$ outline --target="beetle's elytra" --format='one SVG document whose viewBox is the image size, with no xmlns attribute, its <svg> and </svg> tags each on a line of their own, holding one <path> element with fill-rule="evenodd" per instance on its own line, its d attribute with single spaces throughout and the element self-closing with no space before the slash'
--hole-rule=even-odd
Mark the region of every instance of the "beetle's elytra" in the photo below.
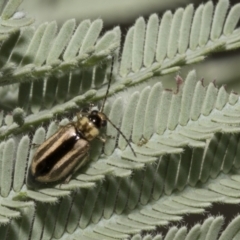
<svg viewBox="0 0 240 240">
<path fill-rule="evenodd" d="M 90 111 L 86 114 L 81 113 L 77 115 L 77 122 L 71 122 L 65 126 L 60 128 L 57 132 L 40 145 L 33 157 L 31 165 L 28 172 L 28 184 L 30 187 L 32 182 L 47 183 L 55 182 L 61 180 L 69 181 L 72 174 L 85 164 L 89 160 L 89 156 L 90 143 L 93 139 L 98 138 L 102 141 L 105 141 L 99 135 L 99 130 L 107 125 L 107 121 L 111 123 L 125 139 L 133 152 L 136 155 L 129 142 L 123 134 L 107 117 L 103 112 L 104 107 L 112 78 L 113 62 L 112 65 L 110 78 L 104 100 L 100 111 L 94 110 Z"/>
<path fill-rule="evenodd" d="M 79 114 L 76 122 L 72 122 L 61 128 L 53 135 L 44 142 L 37 150 L 33 158 L 30 170 L 31 177 L 38 182 L 44 182 L 46 183 L 58 181 L 68 176 L 72 173 L 77 170 L 81 167 L 87 162 L 90 145 L 89 143 L 95 138 L 98 137 L 100 128 L 105 127 L 107 122 L 105 114 L 95 110 L 90 112 L 87 116 L 83 116 Z"/>
</svg>

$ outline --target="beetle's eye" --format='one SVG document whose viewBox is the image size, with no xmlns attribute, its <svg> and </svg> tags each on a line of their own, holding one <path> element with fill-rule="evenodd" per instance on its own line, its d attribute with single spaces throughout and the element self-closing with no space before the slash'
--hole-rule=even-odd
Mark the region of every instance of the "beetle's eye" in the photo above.
<svg viewBox="0 0 240 240">
<path fill-rule="evenodd" d="M 89 118 L 89 119 L 93 124 L 94 122 L 94 125 L 98 128 L 102 127 L 101 126 L 101 118 L 97 115 L 95 115 L 91 113 L 88 118 Z"/>
</svg>

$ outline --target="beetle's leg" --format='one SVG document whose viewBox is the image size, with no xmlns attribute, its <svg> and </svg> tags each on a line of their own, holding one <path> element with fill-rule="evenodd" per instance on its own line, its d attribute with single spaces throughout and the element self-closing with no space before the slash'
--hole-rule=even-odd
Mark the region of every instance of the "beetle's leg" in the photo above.
<svg viewBox="0 0 240 240">
<path fill-rule="evenodd" d="M 90 102 L 87 106 L 82 108 L 80 112 L 82 112 L 88 114 L 90 113 L 92 109 L 95 105 L 96 104 L 91 103 Z"/>
<path fill-rule="evenodd" d="M 79 120 L 83 117 L 83 113 L 82 115 L 83 112 L 78 112 L 77 115 L 77 119 Z"/>
<path fill-rule="evenodd" d="M 89 113 L 80 111 L 80 112 L 77 113 L 77 119 L 80 120 L 81 119 L 85 116 L 89 115 Z"/>
<path fill-rule="evenodd" d="M 143 136 L 137 144 L 137 146 L 142 146 L 148 142 L 149 141 L 145 138 Z"/>
<path fill-rule="evenodd" d="M 91 109 L 96 105 L 93 103 L 89 103 L 89 111 L 91 111 Z"/>
<path fill-rule="evenodd" d="M 69 183 L 70 179 L 71 181 L 72 175 L 71 173 L 64 181 L 63 184 L 66 184 Z M 61 186 L 62 184 L 60 184 L 60 188 Z"/>
<path fill-rule="evenodd" d="M 109 135 L 105 135 L 106 139 L 107 138 L 115 139 L 115 136 Z"/>
<path fill-rule="evenodd" d="M 89 153 L 90 152 L 86 153 L 87 155 L 82 159 L 83 160 L 79 162 L 79 163 L 75 168 L 73 172 L 74 174 L 77 170 L 78 172 L 78 168 L 79 169 L 86 164 L 89 159 Z"/>
<path fill-rule="evenodd" d="M 32 143 L 30 145 L 32 148 L 36 148 L 40 146 L 42 144 Z"/>
<path fill-rule="evenodd" d="M 97 136 L 97 139 L 101 141 L 103 143 L 107 142 L 106 141 L 106 138 L 99 136 Z"/>
<path fill-rule="evenodd" d="M 103 134 L 100 134 L 104 137 L 103 138 L 107 139 L 108 138 L 115 139 L 115 136 L 105 134 L 104 132 Z"/>
<path fill-rule="evenodd" d="M 60 122 L 60 120 L 59 119 L 55 119 L 54 122 L 54 123 L 59 124 Z"/>
</svg>

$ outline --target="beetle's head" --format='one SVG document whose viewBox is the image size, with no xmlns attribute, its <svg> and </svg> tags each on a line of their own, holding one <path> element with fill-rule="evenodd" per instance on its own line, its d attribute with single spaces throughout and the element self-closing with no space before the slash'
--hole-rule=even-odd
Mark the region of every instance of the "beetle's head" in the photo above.
<svg viewBox="0 0 240 240">
<path fill-rule="evenodd" d="M 96 110 L 92 110 L 90 114 L 88 115 L 88 119 L 99 129 L 103 127 L 106 127 L 107 123 L 107 119 L 105 114 Z"/>
</svg>

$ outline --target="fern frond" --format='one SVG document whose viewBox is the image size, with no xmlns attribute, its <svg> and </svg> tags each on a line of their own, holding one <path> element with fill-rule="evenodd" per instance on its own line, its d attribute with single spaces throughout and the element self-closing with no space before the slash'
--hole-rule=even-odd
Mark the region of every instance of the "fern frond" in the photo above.
<svg viewBox="0 0 240 240">
<path fill-rule="evenodd" d="M 31 29 L 23 29 L 15 40 L 16 43 L 12 51 L 13 53 L 24 47 L 24 55 L 23 55 L 21 59 L 10 59 L 9 63 L 16 65 L 12 70 L 11 74 L 3 72 L 0 84 L 1 86 L 18 82 L 27 82 L 25 77 L 31 77 L 33 81 L 52 74 L 58 72 L 73 70 L 79 68 L 79 66 L 86 67 L 94 65 L 110 54 L 119 46 L 119 42 L 117 42 L 115 30 L 108 33 L 98 40 L 102 27 L 102 20 L 96 20 L 91 23 L 89 20 L 83 21 L 76 29 L 76 24 L 75 20 L 68 20 L 61 28 L 58 33 L 56 22 L 46 23 L 42 24 L 35 31 L 31 31 Z M 25 46 L 22 45 L 22 41 L 26 43 Z M 28 34 L 31 32 L 31 39 Z M 29 38 L 29 42 L 25 41 Z M 9 44 L 7 40 L 5 44 Z"/>
<path fill-rule="evenodd" d="M 233 239 L 237 239 L 239 236 L 239 216 L 236 217 L 231 221 L 222 234 L 221 234 L 220 230 L 221 232 L 220 226 L 221 228 L 224 223 L 224 219 L 221 215 L 217 217 L 210 217 L 206 219 L 203 223 L 204 224 L 197 224 L 190 229 L 188 233 L 187 234 L 187 229 L 188 228 L 184 227 L 179 228 L 175 227 L 170 228 L 165 237 L 164 239 L 160 233 L 155 236 L 153 236 L 148 234 L 144 236 L 137 234 L 132 237 L 131 240 L 162 240 L 173 239 L 175 240 L 180 239 L 184 240 L 197 239 L 201 240 L 208 239 L 214 239 L 212 240 L 218 239 L 222 240 L 224 239 L 228 240 Z M 220 235 L 220 238 L 217 237 Z"/>
<path fill-rule="evenodd" d="M 15 140 L 11 138 L 1 144 L 0 148 L 2 167 L 1 195 L 8 198 L 13 196 L 15 200 L 28 199 L 36 200 L 36 212 L 33 218 L 33 212 L 27 216 L 29 222 L 33 222 L 33 232 L 35 232 L 34 226 L 39 224 L 39 218 L 49 219 L 45 224 L 43 236 L 47 238 L 53 234 L 57 238 L 63 237 L 64 231 L 60 226 L 64 225 L 70 234 L 79 234 L 94 238 L 106 236 L 110 237 L 119 236 L 128 237 L 128 234 L 135 234 L 142 229 L 149 230 L 154 229 L 156 225 L 165 225 L 172 221 L 179 221 L 183 214 L 206 212 L 205 208 L 217 201 L 228 203 L 239 203 L 239 193 L 234 189 L 237 185 L 238 176 L 230 175 L 228 171 L 239 167 L 237 146 L 239 129 L 238 96 L 234 93 L 227 95 L 223 87 L 219 91 L 214 84 L 204 87 L 201 81 L 196 81 L 196 74 L 192 70 L 184 83 L 181 77 L 177 77 L 178 90 L 174 93 L 167 90 L 163 90 L 160 83 L 155 84 L 152 89 L 146 87 L 141 93 L 136 92 L 131 96 L 132 102 L 125 99 L 127 107 L 120 109 L 124 105 L 122 98 L 117 97 L 112 105 L 108 104 L 108 116 L 113 116 L 112 121 L 124 131 L 124 124 L 130 124 L 130 133 L 137 124 L 139 133 L 134 139 L 135 144 L 141 141 L 142 135 L 147 142 L 141 146 L 133 146 L 138 155 L 137 159 L 131 152 L 123 139 L 118 143 L 121 148 L 112 153 L 116 145 L 117 133 L 109 126 L 106 133 L 116 138 L 111 138 L 104 146 L 104 152 L 111 157 L 104 156 L 97 161 L 92 163 L 85 171 L 67 184 L 57 186 L 54 190 L 44 189 L 37 191 L 27 189 L 23 184 L 25 176 L 21 174 L 26 170 L 26 154 L 31 147 L 28 166 L 35 151 L 27 136 L 21 138 L 17 153 L 21 153 L 17 158 L 13 180 L 9 174 L 13 169 L 14 154 L 11 150 L 16 146 Z M 39 128 L 35 133 L 32 142 L 39 144 L 56 131 L 57 127 L 56 123 L 51 123 L 47 135 L 44 128 Z M 227 176 L 221 178 L 227 179 L 219 183 L 218 178 L 210 183 L 205 184 L 202 189 L 188 190 L 190 184 L 193 188 L 199 181 L 204 183 L 210 178 L 216 178 L 222 171 L 231 176 L 232 180 Z M 109 220 L 102 226 L 95 225 L 89 233 L 88 225 L 92 222 L 97 224 L 103 217 Z M 159 133 L 159 111 L 165 116 L 166 120 Z M 41 208 L 44 203 L 56 203 L 49 206 L 47 212 L 43 214 Z M 171 195 L 175 190 L 182 191 L 175 194 L 171 199 L 163 200 L 162 195 Z M 170 101 L 169 108 L 159 108 L 166 98 Z M 92 154 L 96 156 L 101 146 L 97 146 Z M 6 223 L 10 215 L 4 215 L 2 223 Z M 16 206 L 12 208 L 18 213 L 20 207 Z M 177 121 L 172 121 L 172 114 L 177 117 Z M 126 212 L 130 210 L 127 215 L 115 216 Z M 172 109 L 179 109 L 177 116 Z M 78 224 L 84 230 L 76 230 Z M 136 107 L 140 103 L 144 103 L 141 108 Z M 151 110 L 152 104 L 158 111 Z M 141 122 L 136 121 L 139 117 L 141 112 Z M 205 92 L 204 97 L 198 92 Z M 153 127 L 147 122 L 152 121 Z M 224 144 L 228 148 L 221 148 Z M 151 208 L 147 205 L 151 201 Z M 53 220 L 50 216 L 57 216 Z M 64 197 L 58 202 L 59 197 Z M 119 230 L 115 231 L 119 224 Z M 3 203 L 2 206 L 9 207 Z M 134 122 L 130 123 L 126 120 Z M 30 211 L 34 211 L 31 207 Z"/>
<path fill-rule="evenodd" d="M 215 13 L 212 2 L 201 5 L 196 9 L 195 13 L 192 5 L 189 5 L 186 9 L 180 8 L 173 14 L 169 11 L 165 13 L 160 22 L 155 14 L 151 15 L 148 22 L 147 27 L 143 18 L 139 18 L 133 27 L 129 30 L 125 42 L 119 72 L 120 78 L 122 82 L 131 80 L 133 84 L 143 81 L 149 78 L 153 75 L 160 75 L 179 70 L 179 66 L 202 61 L 205 57 L 213 52 L 220 51 L 224 51 L 232 49 L 239 45 L 238 29 L 234 29 L 239 19 L 239 4 L 235 5 L 226 16 L 229 5 L 229 1 L 221 0 L 216 7 Z M 139 39 L 140 36 L 145 38 L 145 42 Z M 158 37 L 155 35 L 158 31 Z"/>
<path fill-rule="evenodd" d="M 24 12 L 17 12 L 17 10 L 22 1 L 16 0 L 12 0 L 5 2 L 5 7 L 4 4 L 4 0 L 1 4 L 0 7 L 1 11 L 0 30 L 0 42 L 1 42 L 7 39 L 21 28 L 28 25 L 32 24 L 34 20 L 32 18 L 26 17 Z"/>
<path fill-rule="evenodd" d="M 127 88 L 145 81 L 155 75 L 164 75 L 178 70 L 180 66 L 200 61 L 212 52 L 230 50 L 239 47 L 239 29 L 235 29 L 240 16 L 238 4 L 231 8 L 228 14 L 229 1 L 220 0 L 215 10 L 211 1 L 194 10 L 191 4 L 185 9 L 180 8 L 173 14 L 167 11 L 160 22 L 156 14 L 151 15 L 147 24 L 143 18 L 139 18 L 127 34 L 120 61 L 119 49 L 121 33 L 118 27 L 99 38 L 102 27 L 102 20 L 91 21 L 85 20 L 76 27 L 75 20 L 68 20 L 58 32 L 56 22 L 42 24 L 36 29 L 27 27 L 10 34 L 8 39 L 4 40 L 0 53 L 1 59 L 0 68 L 2 73 L 0 95 L 4 100 L 0 103 L 6 110 L 15 109 L 11 115 L 5 111 L 0 113 L 0 137 L 3 141 L 0 144 L 0 239 L 15 238 L 17 232 L 22 239 L 63 239 L 74 238 L 99 239 L 128 238 L 144 230 L 148 231 L 179 221 L 187 214 L 206 213 L 206 208 L 215 202 L 238 204 L 240 200 L 239 185 L 240 150 L 239 149 L 239 96 L 235 93 L 227 93 L 225 87 L 217 88 L 214 81 L 207 86 L 197 79 L 195 71 L 190 72 L 185 81 L 180 76 L 176 77 L 177 91 L 164 89 L 159 78 L 156 84 L 145 87 L 141 90 Z M 27 180 L 27 172 L 36 149 L 34 144 L 40 144 L 56 132 L 59 126 L 53 119 L 57 116 L 63 117 L 67 112 L 75 112 L 85 103 L 98 101 L 104 98 L 106 90 L 105 84 L 108 73 L 109 55 L 115 55 L 114 74 L 115 82 L 111 85 L 109 98 L 104 111 L 111 120 L 124 134 L 131 143 L 138 157 L 133 154 L 124 138 L 109 124 L 105 133 L 111 136 L 103 146 L 100 142 L 92 142 L 90 154 L 92 161 L 81 173 L 76 173 L 68 184 L 31 189 L 25 184 Z M 223 221 L 222 217 L 207 219 L 203 225 L 197 224 L 187 233 L 186 228 L 171 227 L 165 239 L 205 239 L 217 239 Z M 221 239 L 227 239 L 227 236 L 239 236 L 236 218 L 222 234 Z M 14 0 L 8 3 L 3 16 L 11 16 L 19 1 Z M 60 125 L 66 125 L 71 119 L 63 119 Z M 24 134 L 31 131 L 33 136 Z M 49 126 L 40 126 L 44 123 Z"/>
<path fill-rule="evenodd" d="M 124 84 L 135 84 L 150 78 L 154 74 L 162 75 L 179 70 L 180 65 L 194 63 L 203 60 L 205 56 L 219 50 L 228 50 L 234 48 L 238 48 L 239 43 L 238 32 L 235 28 L 239 17 L 238 11 L 239 5 L 233 6 L 226 17 L 229 2 L 224 0 L 219 2 L 213 16 L 213 6 L 211 2 L 200 6 L 194 14 L 192 4 L 185 9 L 178 9 L 174 15 L 170 12 L 166 12 L 160 23 L 156 14 L 152 15 L 146 25 L 145 21 L 141 18 L 137 20 L 135 26 L 130 29 L 125 42 L 120 65 L 118 79 Z M 24 56 L 16 62 L 14 59 L 10 59 L 7 65 L 2 68 L 2 84 L 10 84 L 21 81 L 22 82 L 31 77 L 32 81 L 37 80 L 31 98 L 31 83 L 21 83 L 18 97 L 20 105 L 25 108 L 26 105 L 33 96 L 33 112 L 39 111 L 41 107 L 39 99 L 46 95 L 46 100 L 50 98 L 48 92 L 52 92 L 50 85 L 57 89 L 58 81 L 48 76 L 57 72 L 61 72 L 63 80 L 59 81 L 60 89 L 64 81 L 64 90 L 70 81 L 66 74 L 80 66 L 83 67 L 96 65 L 101 60 L 112 52 L 119 46 L 118 30 L 110 32 L 95 44 L 101 29 L 101 21 L 97 20 L 92 23 L 88 20 L 82 22 L 74 32 L 75 26 L 75 20 L 69 20 L 63 25 L 58 34 L 56 34 L 56 23 L 44 24 L 35 31 L 32 29 L 23 30 L 12 50 L 18 52 L 19 46 Z M 217 30 L 210 22 L 222 22 Z M 48 35 L 50 31 L 52 41 L 44 41 Z M 24 42 L 25 46 L 22 46 L 21 38 Z M 42 104 L 49 105 L 45 100 Z M 46 75 L 48 80 L 42 80 Z M 50 99 L 55 99 L 53 94 Z M 51 32 L 51 28 L 55 29 Z M 40 52 L 42 56 L 40 60 Z"/>
<path fill-rule="evenodd" d="M 35 31 L 29 28 L 23 29 L 18 37 L 7 66 L 2 67 L 7 70 L 6 75 L 8 81 L 2 84 L 8 84 L 21 81 L 18 92 L 16 86 L 12 91 L 13 98 L 11 101 L 21 107 L 28 113 L 29 109 L 38 119 L 38 113 L 42 115 L 41 109 L 46 106 L 50 108 L 67 100 L 73 98 L 78 94 L 88 94 L 88 101 L 93 102 L 102 98 L 103 94 L 97 96 L 92 92 L 86 92 L 92 87 L 100 88 L 105 79 L 107 62 L 92 69 L 75 70 L 79 67 L 94 66 L 116 49 L 120 43 L 120 30 L 116 28 L 105 35 L 95 43 L 102 26 L 101 20 L 97 20 L 92 23 L 87 20 L 82 22 L 75 31 L 75 20 L 70 20 L 65 23 L 57 35 L 55 23 L 44 23 Z M 236 26 L 239 15 L 237 10 L 239 6 L 235 5 L 228 14 L 224 26 L 224 21 L 229 2 L 224 0 L 218 3 L 216 11 L 212 17 L 213 7 L 212 2 L 199 6 L 194 15 L 192 4 L 184 10 L 180 9 L 173 15 L 169 12 L 165 13 L 160 24 L 158 18 L 155 14 L 150 17 L 147 25 L 141 17 L 127 34 L 122 54 L 118 75 L 116 76 L 119 86 L 115 86 L 110 93 L 113 94 L 129 86 L 145 81 L 154 75 L 163 75 L 179 70 L 180 65 L 193 63 L 204 59 L 206 55 L 216 51 L 229 49 L 230 45 L 235 47 L 239 44 L 238 29 L 234 30 Z M 71 100 L 70 106 L 61 106 L 62 111 L 57 111 L 58 115 L 62 114 L 86 102 L 86 97 L 80 100 L 76 99 Z M 222 30 L 211 29 L 211 21 L 223 21 Z M 14 52 L 26 54 L 16 62 Z M 49 116 L 56 115 L 56 111 L 50 111 Z M 26 121 L 26 125 L 31 124 L 37 126 L 36 123 Z M 31 82 L 22 82 L 31 77 Z M 116 58 L 115 70 L 119 64 Z M 9 67 L 13 70 L 9 76 Z M 23 45 L 18 45 L 25 40 Z M 47 41 L 48 37 L 53 40 Z M 2 81 L 7 79 L 3 76 Z"/>
<path fill-rule="evenodd" d="M 70 86 L 69 91 L 71 91 L 72 82 L 77 71 L 78 82 L 81 84 L 82 80 L 77 69 L 82 68 L 81 75 L 84 79 L 84 72 L 92 74 L 97 70 L 88 68 L 101 62 L 104 66 L 103 60 L 115 50 L 119 46 L 120 42 L 117 29 L 107 33 L 99 39 L 99 35 L 102 28 L 102 20 L 97 20 L 91 23 L 87 20 L 83 22 L 76 28 L 75 20 L 68 20 L 62 27 L 57 34 L 57 26 L 55 22 L 42 24 L 38 29 L 28 28 L 21 29 L 20 33 L 7 40 L 3 44 L 2 49 L 10 49 L 4 45 L 11 45 L 13 49 L 11 53 L 2 53 L 1 57 L 9 58 L 7 63 L 3 60 L 4 64 L 2 67 L 1 85 L 11 84 L 20 82 L 18 93 L 14 88 L 14 100 L 15 104 L 28 111 L 31 106 L 31 111 L 35 113 L 45 106 L 52 107 L 53 103 L 61 103 L 70 98 L 73 92 L 68 92 L 68 86 Z M 83 87 L 75 90 L 76 94 L 87 91 L 91 86 L 98 87 L 100 86 L 94 85 L 94 81 L 98 78 L 93 75 L 88 84 L 87 88 Z M 82 85 L 88 80 L 86 79 Z"/>
</svg>

